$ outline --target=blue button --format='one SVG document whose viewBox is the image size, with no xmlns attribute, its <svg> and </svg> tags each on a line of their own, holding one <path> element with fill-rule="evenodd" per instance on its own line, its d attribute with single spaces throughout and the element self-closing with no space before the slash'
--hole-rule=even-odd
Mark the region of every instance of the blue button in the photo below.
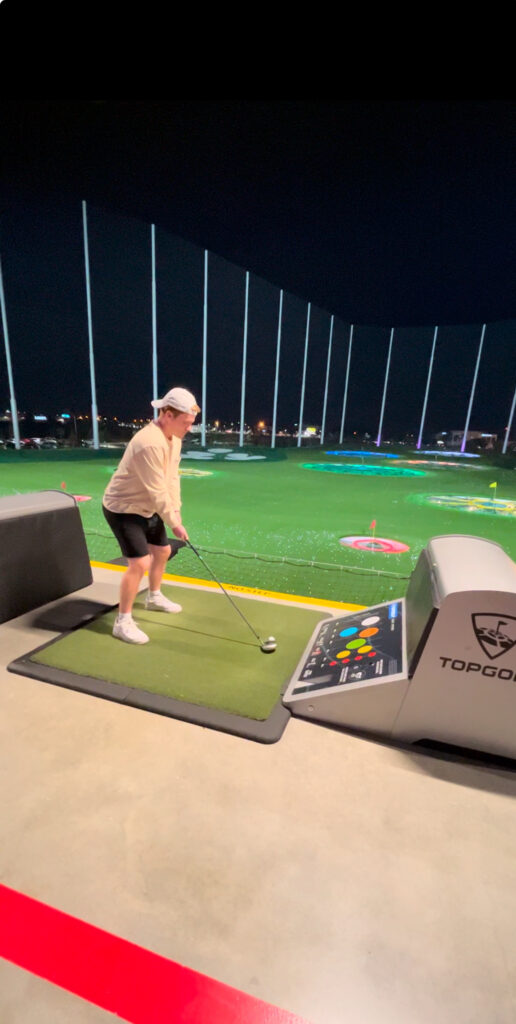
<svg viewBox="0 0 516 1024">
<path fill-rule="evenodd" d="M 346 629 L 342 631 L 338 634 L 342 637 L 352 636 L 354 634 L 358 631 L 358 627 L 350 627 Z"/>
</svg>

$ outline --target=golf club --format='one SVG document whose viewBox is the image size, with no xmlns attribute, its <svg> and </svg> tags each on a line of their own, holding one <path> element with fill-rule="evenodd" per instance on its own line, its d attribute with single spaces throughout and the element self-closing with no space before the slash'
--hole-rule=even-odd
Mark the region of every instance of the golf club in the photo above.
<svg viewBox="0 0 516 1024">
<path fill-rule="evenodd" d="M 193 544 L 188 539 L 187 544 L 197 556 L 213 578 L 232 605 L 244 621 L 259 643 L 261 652 L 266 654 L 270 653 L 274 653 L 277 647 L 277 643 L 274 637 L 268 637 L 264 642 L 256 632 L 245 616 L 234 602 L 222 584 L 217 578 Z"/>
</svg>

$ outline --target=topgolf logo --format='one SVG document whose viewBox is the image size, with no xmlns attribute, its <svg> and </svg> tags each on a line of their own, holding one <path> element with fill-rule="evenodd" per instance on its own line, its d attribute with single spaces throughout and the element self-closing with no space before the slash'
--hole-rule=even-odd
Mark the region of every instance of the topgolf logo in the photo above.
<svg viewBox="0 0 516 1024">
<path fill-rule="evenodd" d="M 510 651 L 516 645 L 516 617 L 512 616 L 491 614 L 472 614 L 472 623 L 476 638 L 484 653 L 493 660 Z"/>
</svg>

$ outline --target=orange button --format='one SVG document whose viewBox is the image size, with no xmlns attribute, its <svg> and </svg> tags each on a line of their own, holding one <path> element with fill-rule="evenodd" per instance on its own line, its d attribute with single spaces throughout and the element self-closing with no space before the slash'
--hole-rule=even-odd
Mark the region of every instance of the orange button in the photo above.
<svg viewBox="0 0 516 1024">
<path fill-rule="evenodd" d="M 378 628 L 374 627 L 370 627 L 363 630 L 358 634 L 362 638 L 370 637 L 378 633 Z"/>
</svg>

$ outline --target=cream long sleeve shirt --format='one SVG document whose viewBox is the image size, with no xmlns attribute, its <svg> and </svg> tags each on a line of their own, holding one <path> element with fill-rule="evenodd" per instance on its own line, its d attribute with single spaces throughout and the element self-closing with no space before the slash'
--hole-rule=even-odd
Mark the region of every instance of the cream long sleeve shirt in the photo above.
<svg viewBox="0 0 516 1024">
<path fill-rule="evenodd" d="M 129 443 L 120 463 L 104 493 L 103 504 L 111 512 L 135 514 L 149 518 L 157 512 L 165 523 L 173 529 L 180 523 L 179 511 L 181 506 L 179 468 L 181 453 L 181 441 L 177 436 L 168 441 L 162 430 L 153 421 L 136 433 Z"/>
</svg>

